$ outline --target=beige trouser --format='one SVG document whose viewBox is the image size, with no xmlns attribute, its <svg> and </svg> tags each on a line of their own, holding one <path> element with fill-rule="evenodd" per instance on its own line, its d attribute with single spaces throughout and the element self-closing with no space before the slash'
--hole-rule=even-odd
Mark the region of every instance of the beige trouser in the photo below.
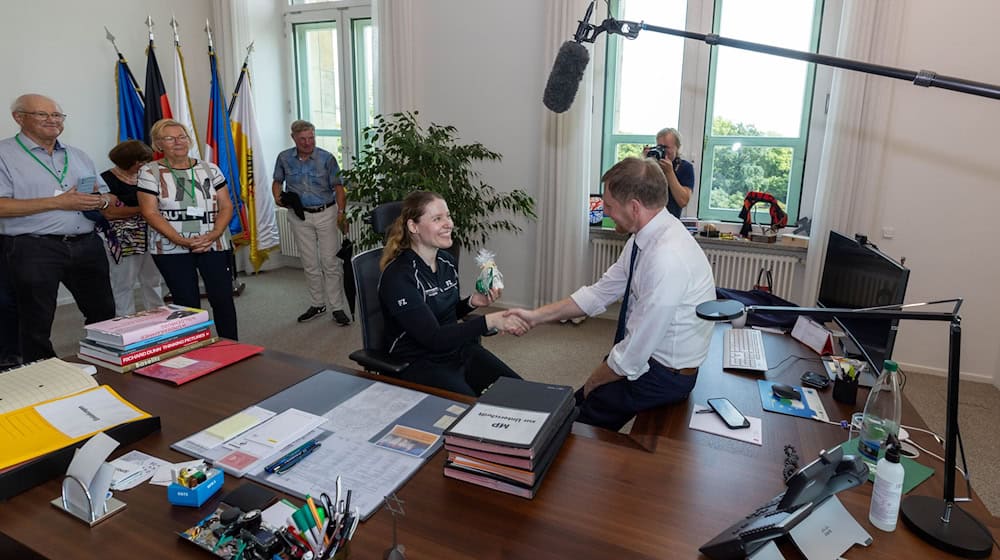
<svg viewBox="0 0 1000 560">
<path fill-rule="evenodd" d="M 300 255 L 307 281 L 312 306 L 317 307 L 330 306 L 330 310 L 346 310 L 346 300 L 343 288 L 343 266 L 341 260 L 336 256 L 341 244 L 341 234 L 337 226 L 337 206 L 334 205 L 321 212 L 315 213 L 305 212 L 305 220 L 301 220 L 290 211 L 288 217 Z"/>
</svg>

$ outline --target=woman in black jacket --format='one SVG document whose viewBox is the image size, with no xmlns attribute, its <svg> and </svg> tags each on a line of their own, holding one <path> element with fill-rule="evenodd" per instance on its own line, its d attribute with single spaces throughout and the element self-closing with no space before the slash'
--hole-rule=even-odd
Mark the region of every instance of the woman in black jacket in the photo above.
<svg viewBox="0 0 1000 560">
<path fill-rule="evenodd" d="M 518 317 L 499 312 L 472 317 L 462 322 L 458 321 L 476 308 L 489 305 L 501 295 L 495 288 L 488 294 L 475 293 L 465 298 L 460 298 L 458 270 L 453 256 L 447 250 L 451 246 L 453 225 L 446 202 L 436 193 L 416 190 L 405 198 L 401 215 L 390 228 L 381 263 L 382 271 L 378 291 L 386 322 L 387 347 L 391 356 L 409 362 L 409 366 L 398 375 L 401 379 L 477 397 L 500 376 L 521 378 L 498 358 L 480 345 L 479 337 L 491 331 L 528 330 Z"/>
</svg>

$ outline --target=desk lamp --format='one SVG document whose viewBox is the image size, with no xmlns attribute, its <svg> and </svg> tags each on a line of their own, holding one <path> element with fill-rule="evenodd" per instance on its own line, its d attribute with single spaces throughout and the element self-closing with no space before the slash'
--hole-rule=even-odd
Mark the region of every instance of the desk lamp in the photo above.
<svg viewBox="0 0 1000 560">
<path fill-rule="evenodd" d="M 904 523 L 922 539 L 947 552 L 967 558 L 981 558 L 989 556 L 993 546 L 992 536 L 986 526 L 955 504 L 956 441 L 958 434 L 958 419 L 959 367 L 961 332 L 959 309 L 964 300 L 956 299 L 859 309 L 780 306 L 747 306 L 736 300 L 714 300 L 697 305 L 696 312 L 699 318 L 711 321 L 730 321 L 759 312 L 786 314 L 797 316 L 805 315 L 822 319 L 831 319 L 839 317 L 934 321 L 949 322 L 949 353 L 947 383 L 943 500 L 927 496 L 908 496 L 902 501 L 901 512 Z M 946 303 L 954 303 L 953 309 L 943 312 L 905 311 L 903 308 Z"/>
</svg>

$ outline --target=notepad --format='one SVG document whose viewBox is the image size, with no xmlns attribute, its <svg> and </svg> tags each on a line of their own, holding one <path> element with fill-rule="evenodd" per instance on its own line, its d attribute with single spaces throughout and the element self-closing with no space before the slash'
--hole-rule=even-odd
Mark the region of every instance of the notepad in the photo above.
<svg viewBox="0 0 1000 560">
<path fill-rule="evenodd" d="M 209 434 L 223 441 L 227 440 L 251 428 L 262 421 L 255 416 L 245 412 L 241 412 L 217 423 L 204 430 Z"/>
<path fill-rule="evenodd" d="M 55 358 L 32 363 L 0 374 L 0 415 L 42 402 L 66 396 L 97 387 L 97 382 L 89 375 L 73 365 Z"/>
<path fill-rule="evenodd" d="M 716 413 L 699 413 L 700 410 L 708 410 L 706 406 L 695 404 L 688 428 L 713 434 L 762 446 L 762 422 L 760 418 L 745 416 L 751 425 L 744 429 L 730 429 Z"/>
</svg>

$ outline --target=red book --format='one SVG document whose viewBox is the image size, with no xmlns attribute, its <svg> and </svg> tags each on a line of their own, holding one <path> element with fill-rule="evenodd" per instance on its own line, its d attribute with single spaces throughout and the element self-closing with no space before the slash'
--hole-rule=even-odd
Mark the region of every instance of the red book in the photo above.
<svg viewBox="0 0 1000 560">
<path fill-rule="evenodd" d="M 135 374 L 141 375 L 179 385 L 186 383 L 244 359 L 263 352 L 264 348 L 223 339 L 209 346 L 187 352 L 182 355 L 135 370 Z"/>
<path fill-rule="evenodd" d="M 102 349 L 96 345 L 89 345 L 85 341 L 81 341 L 79 354 L 93 357 L 112 364 L 123 366 L 172 350 L 211 338 L 211 332 L 210 328 L 205 329 L 177 337 L 130 352 L 116 354 Z"/>
</svg>

